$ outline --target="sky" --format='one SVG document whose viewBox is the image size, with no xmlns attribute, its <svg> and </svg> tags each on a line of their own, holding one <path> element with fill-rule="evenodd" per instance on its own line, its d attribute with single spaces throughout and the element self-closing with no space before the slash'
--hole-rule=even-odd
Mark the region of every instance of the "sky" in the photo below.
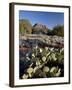
<svg viewBox="0 0 72 90">
<path fill-rule="evenodd" d="M 54 26 L 59 25 L 63 25 L 64 23 L 64 13 L 58 12 L 47 12 L 33 11 L 28 11 L 20 10 L 19 13 L 19 18 L 20 20 L 23 19 L 29 20 L 31 23 L 33 25 L 37 23 L 44 24 L 45 25 L 50 29 L 52 29 Z"/>
</svg>

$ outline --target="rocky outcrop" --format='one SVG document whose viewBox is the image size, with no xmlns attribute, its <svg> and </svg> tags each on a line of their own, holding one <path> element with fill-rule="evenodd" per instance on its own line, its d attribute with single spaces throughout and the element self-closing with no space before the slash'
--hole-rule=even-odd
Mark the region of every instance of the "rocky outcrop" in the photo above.
<svg viewBox="0 0 72 90">
<path fill-rule="evenodd" d="M 42 24 L 37 23 L 33 26 L 32 33 L 35 34 L 47 34 L 48 30 L 48 27 L 47 26 Z"/>
<path fill-rule="evenodd" d="M 20 44 L 21 45 L 29 47 L 35 47 L 33 46 L 37 45 L 41 47 L 42 46 L 46 46 L 49 47 L 47 46 L 54 47 L 59 48 L 57 47 L 61 48 L 64 47 L 64 38 L 63 37 L 55 36 L 39 35 L 41 34 L 37 35 L 39 34 L 28 34 L 30 35 L 26 34 L 28 35 L 20 36 L 20 42 L 19 40 Z"/>
</svg>

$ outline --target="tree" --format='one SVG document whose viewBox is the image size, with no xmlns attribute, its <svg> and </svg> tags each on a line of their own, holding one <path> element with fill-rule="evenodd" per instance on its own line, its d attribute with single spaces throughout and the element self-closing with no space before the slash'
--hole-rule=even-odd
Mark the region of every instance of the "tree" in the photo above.
<svg viewBox="0 0 72 90">
<path fill-rule="evenodd" d="M 32 26 L 29 20 L 22 19 L 24 20 L 19 20 L 19 33 L 22 34 L 31 34 L 32 30 Z"/>
<path fill-rule="evenodd" d="M 52 37 L 53 33 L 52 31 L 54 30 L 48 29 L 48 31 L 47 35 L 51 36 L 49 35 L 51 35 Z"/>
<path fill-rule="evenodd" d="M 52 32 L 54 36 L 55 35 L 64 37 L 64 25 L 58 25 L 54 27 Z"/>
</svg>

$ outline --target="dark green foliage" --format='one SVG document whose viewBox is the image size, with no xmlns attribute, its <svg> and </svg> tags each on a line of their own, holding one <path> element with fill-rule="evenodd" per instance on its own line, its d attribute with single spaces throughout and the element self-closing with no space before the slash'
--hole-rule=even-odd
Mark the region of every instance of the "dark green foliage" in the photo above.
<svg viewBox="0 0 72 90">
<path fill-rule="evenodd" d="M 54 31 L 49 29 L 48 30 L 47 36 L 48 34 L 49 36 L 52 35 L 50 36 L 54 35 L 52 31 Z"/>
<path fill-rule="evenodd" d="M 64 37 L 64 25 L 58 25 L 54 27 L 52 33 L 55 35 Z"/>
<path fill-rule="evenodd" d="M 64 37 L 64 25 L 58 25 L 54 27 L 53 30 L 49 30 L 48 28 L 48 32 L 47 35 L 55 35 L 59 36 Z"/>
<path fill-rule="evenodd" d="M 24 20 L 19 20 L 19 33 L 22 34 L 31 34 L 32 30 L 32 26 L 30 22 L 29 21 L 29 20 L 22 19 Z"/>
</svg>

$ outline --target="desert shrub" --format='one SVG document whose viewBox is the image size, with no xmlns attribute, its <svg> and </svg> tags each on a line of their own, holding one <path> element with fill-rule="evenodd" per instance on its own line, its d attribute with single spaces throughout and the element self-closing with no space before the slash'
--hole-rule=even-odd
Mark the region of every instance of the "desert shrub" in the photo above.
<svg viewBox="0 0 72 90">
<path fill-rule="evenodd" d="M 54 36 L 55 35 L 64 37 L 64 25 L 58 25 L 54 27 L 52 32 Z"/>
<path fill-rule="evenodd" d="M 19 33 L 22 34 L 31 34 L 32 30 L 32 26 L 29 20 L 22 19 L 24 20 L 19 20 Z"/>
<path fill-rule="evenodd" d="M 54 35 L 64 37 L 64 26 L 62 25 L 59 25 L 55 26 L 52 30 L 48 29 L 48 31 L 47 35 L 49 35 L 53 36 Z"/>
</svg>

